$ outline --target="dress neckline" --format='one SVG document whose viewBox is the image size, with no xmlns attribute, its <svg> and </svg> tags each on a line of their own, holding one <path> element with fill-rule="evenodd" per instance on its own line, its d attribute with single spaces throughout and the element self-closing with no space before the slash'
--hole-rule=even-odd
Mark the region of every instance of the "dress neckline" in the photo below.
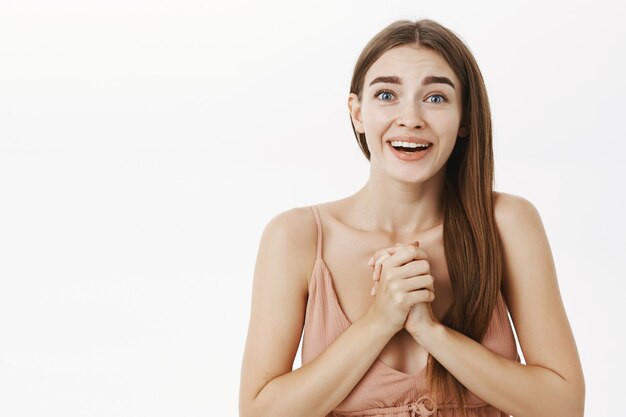
<svg viewBox="0 0 626 417">
<path fill-rule="evenodd" d="M 316 264 L 320 264 L 323 270 L 327 272 L 330 279 L 330 289 L 332 296 L 332 298 L 337 310 L 344 321 L 346 322 L 347 326 L 351 326 L 353 324 L 347 316 L 339 303 L 337 295 L 334 286 L 332 273 L 322 257 L 318 257 L 315 262 Z M 427 367 L 425 366 L 416 374 L 411 374 L 403 372 L 392 367 L 383 362 L 378 356 L 375 360 L 374 364 L 378 363 L 382 369 L 384 369 L 391 373 L 399 375 L 405 378 L 418 379 L 422 379 Z"/>
</svg>

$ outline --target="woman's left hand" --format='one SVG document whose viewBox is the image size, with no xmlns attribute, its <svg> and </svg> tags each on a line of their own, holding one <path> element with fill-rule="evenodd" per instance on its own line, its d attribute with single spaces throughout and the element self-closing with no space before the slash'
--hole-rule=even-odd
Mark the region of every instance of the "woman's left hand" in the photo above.
<svg viewBox="0 0 626 417">
<path fill-rule="evenodd" d="M 432 328 L 438 321 L 432 311 L 431 302 L 422 302 L 415 305 L 410 310 L 404 325 L 405 329 L 417 340 L 419 334 Z M 419 242 L 415 241 L 407 244 L 399 243 L 392 247 L 377 251 L 370 259 L 369 265 L 374 268 L 373 276 L 374 286 L 371 295 L 376 295 L 376 290 L 380 276 L 380 264 L 387 258 L 394 254 L 400 248 L 405 245 L 414 245 L 419 247 Z M 432 284 L 428 288 L 434 293 L 434 288 Z M 426 256 L 422 260 L 428 263 Z M 431 268 L 428 265 L 428 274 Z"/>
</svg>

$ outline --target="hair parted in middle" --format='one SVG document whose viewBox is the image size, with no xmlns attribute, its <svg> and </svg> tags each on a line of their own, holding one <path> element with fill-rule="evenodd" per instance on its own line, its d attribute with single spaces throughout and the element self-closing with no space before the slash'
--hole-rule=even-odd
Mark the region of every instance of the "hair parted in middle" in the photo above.
<svg viewBox="0 0 626 417">
<path fill-rule="evenodd" d="M 502 268 L 502 251 L 496 227 L 493 209 L 494 194 L 493 190 L 494 170 L 491 117 L 485 84 L 478 66 L 470 50 L 456 34 L 435 21 L 428 19 L 421 19 L 416 21 L 398 20 L 385 27 L 368 42 L 356 61 L 349 92 L 356 94 L 361 102 L 365 75 L 374 62 L 385 52 L 392 48 L 404 45 L 416 45 L 428 48 L 437 53 L 446 61 L 461 83 L 462 107 L 461 126 L 466 126 L 468 134 L 463 138 L 458 137 L 445 169 L 445 189 L 443 193 L 444 221 L 443 239 L 446 261 L 455 300 L 442 320 L 443 324 L 479 342 L 483 340 L 491 320 L 500 294 Z M 427 386 L 438 403 L 449 402 L 451 392 L 461 407 L 454 414 L 466 415 L 466 401 L 467 389 L 439 363 L 430 354 L 426 370 Z M 352 127 L 358 144 L 368 161 L 370 156 L 364 133 L 358 133 L 351 119 Z"/>
</svg>

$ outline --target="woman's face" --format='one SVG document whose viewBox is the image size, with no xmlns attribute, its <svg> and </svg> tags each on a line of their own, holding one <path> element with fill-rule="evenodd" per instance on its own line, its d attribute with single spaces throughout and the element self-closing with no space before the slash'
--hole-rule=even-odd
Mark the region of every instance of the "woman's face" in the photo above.
<svg viewBox="0 0 626 417">
<path fill-rule="evenodd" d="M 361 102 L 355 94 L 350 94 L 348 104 L 356 132 L 365 133 L 371 161 L 390 175 L 400 180 L 412 182 L 423 181 L 438 173 L 443 176 L 445 165 L 455 145 L 458 136 L 467 136 L 466 128 L 459 129 L 462 112 L 462 95 L 460 83 L 447 62 L 431 49 L 414 45 L 405 45 L 389 49 L 375 61 L 365 75 Z M 391 147 L 392 139 L 409 141 L 419 139 L 432 144 L 427 150 L 414 153 L 419 159 L 407 160 L 397 155 Z"/>
</svg>

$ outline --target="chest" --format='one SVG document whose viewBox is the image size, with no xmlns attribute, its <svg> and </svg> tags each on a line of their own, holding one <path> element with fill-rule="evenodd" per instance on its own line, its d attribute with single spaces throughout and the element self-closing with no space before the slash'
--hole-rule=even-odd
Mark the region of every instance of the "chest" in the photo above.
<svg viewBox="0 0 626 417">
<path fill-rule="evenodd" d="M 420 241 L 420 245 L 428 254 L 431 273 L 435 280 L 434 286 L 436 298 L 432 303 L 433 312 L 440 321 L 453 303 L 453 295 L 444 253 L 441 227 L 430 230 L 421 235 L 413 235 L 404 239 L 393 240 L 386 237 L 356 232 L 331 224 L 324 227 L 322 257 L 332 275 L 334 289 L 341 309 L 350 322 L 354 322 L 367 312 L 375 300 L 375 296 L 370 295 L 373 284 L 373 268 L 367 265 L 368 259 L 378 250 L 391 247 L 398 242 Z M 425 367 L 428 357 L 428 352 L 416 342 L 404 329 L 392 337 L 379 356 L 379 360 L 389 367 L 406 374 L 417 374 Z"/>
</svg>

